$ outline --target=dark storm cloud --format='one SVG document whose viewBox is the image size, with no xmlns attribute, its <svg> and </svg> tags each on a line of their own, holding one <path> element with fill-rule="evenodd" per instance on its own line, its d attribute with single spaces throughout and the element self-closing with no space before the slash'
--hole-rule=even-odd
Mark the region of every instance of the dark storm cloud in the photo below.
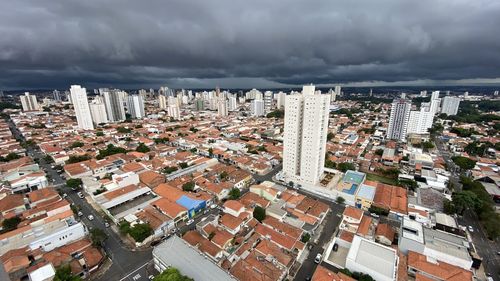
<svg viewBox="0 0 500 281">
<path fill-rule="evenodd" d="M 72 82 L 91 86 L 135 87 L 168 84 L 181 87 L 211 87 L 217 85 L 267 86 L 294 85 L 311 82 L 322 84 L 370 81 L 447 80 L 500 77 L 500 37 L 498 31 L 500 24 L 500 1 L 460 1 L 442 0 L 404 1 L 398 0 L 330 1 L 117 1 L 5 1 L 0 10 L 0 87 L 15 88 L 68 87 Z"/>
</svg>

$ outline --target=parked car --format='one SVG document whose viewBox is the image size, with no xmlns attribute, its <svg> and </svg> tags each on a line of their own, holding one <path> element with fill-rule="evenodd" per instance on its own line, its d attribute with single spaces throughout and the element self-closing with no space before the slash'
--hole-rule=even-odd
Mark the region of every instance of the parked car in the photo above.
<svg viewBox="0 0 500 281">
<path fill-rule="evenodd" d="M 315 258 L 314 262 L 317 264 L 319 264 L 321 262 L 322 256 L 320 253 L 318 253 Z"/>
<path fill-rule="evenodd" d="M 375 218 L 379 218 L 380 216 L 375 213 L 371 213 L 370 215 Z"/>
<path fill-rule="evenodd" d="M 82 215 L 84 214 L 80 211 L 78 211 L 77 215 L 80 217 L 84 216 Z"/>
<path fill-rule="evenodd" d="M 472 233 L 473 231 L 474 233 L 474 231 L 473 227 L 469 225 L 468 227 L 468 231 Z"/>
<path fill-rule="evenodd" d="M 336 242 L 333 247 L 333 251 L 335 251 L 335 253 L 338 249 L 338 245 Z"/>
<path fill-rule="evenodd" d="M 187 221 L 186 224 L 187 225 L 191 225 L 194 221 L 195 220 L 191 219 Z"/>
<path fill-rule="evenodd" d="M 63 193 L 62 197 L 63 199 L 67 197 L 68 196 L 67 193 Z"/>
<path fill-rule="evenodd" d="M 110 224 L 107 222 L 105 222 L 104 225 L 107 229 L 108 228 L 110 227 Z"/>
<path fill-rule="evenodd" d="M 87 219 L 88 218 L 91 222 L 94 218 L 94 216 L 93 215 L 88 215 Z"/>
<path fill-rule="evenodd" d="M 156 277 L 153 275 L 149 275 L 148 278 L 150 280 L 152 280 Z"/>
<path fill-rule="evenodd" d="M 77 194 L 79 198 L 80 197 L 82 200 L 84 197 L 84 196 L 82 192 L 78 192 Z"/>
<path fill-rule="evenodd" d="M 211 210 L 212 209 L 215 209 L 217 206 L 217 204 L 214 204 L 210 205 Z"/>
</svg>

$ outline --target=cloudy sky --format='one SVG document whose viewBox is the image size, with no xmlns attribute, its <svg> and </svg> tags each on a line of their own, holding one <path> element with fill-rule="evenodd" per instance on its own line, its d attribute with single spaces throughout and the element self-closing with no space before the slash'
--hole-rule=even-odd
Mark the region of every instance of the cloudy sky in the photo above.
<svg viewBox="0 0 500 281">
<path fill-rule="evenodd" d="M 403 84 L 500 84 L 500 0 L 417 0 L 297 1 L 293 0 L 221 1 L 213 0 L 153 1 L 131 1 L 117 0 L 95 1 L 21 1 L 4 1 L 0 7 L 0 89 L 43 88 L 68 88 L 70 84 L 78 83 L 87 87 L 110 86 L 126 88 L 169 86 L 176 88 L 213 87 L 276 87 L 306 83 L 364 85 Z"/>
</svg>

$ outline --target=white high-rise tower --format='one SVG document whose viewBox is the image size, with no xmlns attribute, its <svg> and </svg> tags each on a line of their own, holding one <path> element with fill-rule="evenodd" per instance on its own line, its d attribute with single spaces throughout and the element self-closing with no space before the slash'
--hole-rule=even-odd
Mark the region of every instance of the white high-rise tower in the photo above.
<svg viewBox="0 0 500 281">
<path fill-rule="evenodd" d="M 127 103 L 128 111 L 131 116 L 131 118 L 135 118 L 138 119 L 144 118 L 145 114 L 143 97 L 140 95 L 129 95 L 127 101 Z"/>
<path fill-rule="evenodd" d="M 71 97 L 75 112 L 77 120 L 78 126 L 80 129 L 89 130 L 93 130 L 94 128 L 91 115 L 89 104 L 88 102 L 86 89 L 81 87 L 80 85 L 72 85 L 70 89 Z"/>
<path fill-rule="evenodd" d="M 448 115 L 456 115 L 458 112 L 459 107 L 461 99 L 458 97 L 447 96 L 443 98 L 441 113 L 444 113 Z"/>
<path fill-rule="evenodd" d="M 108 120 L 106 111 L 102 96 L 96 96 L 95 98 L 89 105 L 93 122 L 96 124 L 108 123 Z"/>
<path fill-rule="evenodd" d="M 29 94 L 29 92 L 24 92 L 26 93 L 22 96 L 20 96 L 20 100 L 22 105 L 23 111 L 36 111 L 40 109 L 39 105 L 38 104 L 36 96 L 34 95 Z"/>
<path fill-rule="evenodd" d="M 394 139 L 398 140 L 405 141 L 407 132 L 410 113 L 411 106 L 411 102 L 409 100 L 401 98 L 402 99 L 395 99 L 392 104 L 391 109 L 389 122 L 389 126 L 387 132 L 387 139 Z"/>
<path fill-rule="evenodd" d="M 297 181 L 311 184 L 315 184 L 319 182 L 324 171 L 325 156 L 327 132 L 329 117 L 329 111 L 330 95 L 315 94 L 315 87 L 312 85 L 304 86 L 301 94 L 297 94 L 287 95 L 285 99 L 285 115 L 284 138 L 283 167 L 284 176 L 286 180 Z"/>
</svg>

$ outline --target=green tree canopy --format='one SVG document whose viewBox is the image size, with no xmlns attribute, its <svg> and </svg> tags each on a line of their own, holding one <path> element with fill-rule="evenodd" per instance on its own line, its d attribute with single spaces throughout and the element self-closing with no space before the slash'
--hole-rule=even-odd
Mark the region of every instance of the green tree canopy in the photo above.
<svg viewBox="0 0 500 281">
<path fill-rule="evenodd" d="M 346 172 L 348 170 L 354 170 L 356 169 L 354 164 L 352 163 L 346 162 L 342 162 L 337 165 L 337 169 L 343 172 Z"/>
<path fill-rule="evenodd" d="M 465 191 L 457 192 L 452 195 L 452 201 L 454 206 L 457 213 L 462 214 L 466 210 L 475 210 L 479 208 L 482 204 L 482 203 L 474 192 L 465 190 L 467 191 Z"/>
<path fill-rule="evenodd" d="M 141 142 L 136 149 L 137 152 L 146 153 L 150 151 L 150 148 L 143 143 Z"/>
<path fill-rule="evenodd" d="M 253 217 L 259 221 L 260 222 L 261 222 L 265 219 L 266 215 L 266 210 L 263 208 L 259 206 L 256 206 L 254 209 L 253 213 Z"/>
<path fill-rule="evenodd" d="M 237 188 L 232 188 L 229 193 L 229 198 L 233 200 L 234 200 L 238 199 L 241 195 L 241 193 L 239 189 Z"/>
<path fill-rule="evenodd" d="M 154 278 L 154 281 L 194 281 L 193 279 L 181 274 L 179 270 L 173 267 L 170 267 Z"/>
<path fill-rule="evenodd" d="M 103 242 L 107 239 L 107 235 L 103 230 L 98 228 L 95 228 L 90 231 L 92 243 L 95 246 L 101 246 Z"/>
<path fill-rule="evenodd" d="M 67 180 L 66 183 L 67 186 L 74 189 L 77 188 L 81 187 L 82 183 L 82 180 L 79 178 L 71 178 Z"/>
<path fill-rule="evenodd" d="M 78 276 L 73 276 L 71 272 L 71 268 L 69 264 L 60 267 L 56 269 L 56 273 L 54 279 L 52 280 L 57 281 L 81 281 L 82 279 Z"/>
<path fill-rule="evenodd" d="M 182 189 L 185 191 L 193 191 L 195 186 L 195 183 L 192 181 L 188 182 L 187 182 L 182 185 Z"/>
<path fill-rule="evenodd" d="M 128 233 L 136 242 L 141 242 L 143 241 L 153 233 L 153 230 L 149 224 L 145 223 L 141 224 L 137 224 L 132 227 L 129 228 Z"/>
<path fill-rule="evenodd" d="M 461 156 L 455 156 L 453 157 L 452 158 L 453 162 L 462 169 L 465 170 L 469 170 L 475 167 L 476 161 L 473 160 L 469 158 Z"/>
</svg>

